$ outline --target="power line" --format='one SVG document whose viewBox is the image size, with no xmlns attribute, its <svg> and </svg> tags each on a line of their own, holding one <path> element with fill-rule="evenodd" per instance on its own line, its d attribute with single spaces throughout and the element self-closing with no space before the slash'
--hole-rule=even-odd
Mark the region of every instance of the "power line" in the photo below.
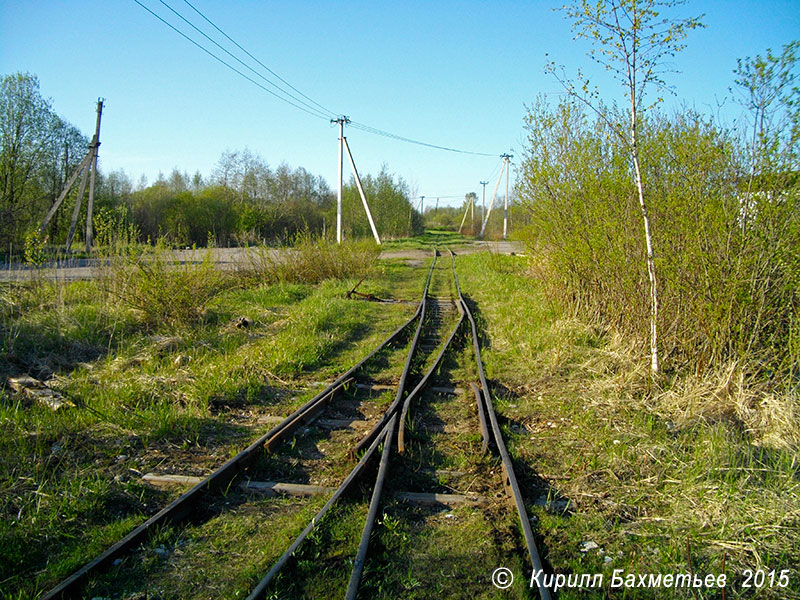
<svg viewBox="0 0 800 600">
<path fill-rule="evenodd" d="M 314 112 L 277 94 L 251 78 L 233 66 L 181 31 L 143 4 L 138 0 L 132 0 L 138 5 L 182 37 L 222 64 L 242 77 L 273 96 L 286 103 L 315 117 L 327 120 L 329 117 L 321 115 L 319 112 Z"/>
<path fill-rule="evenodd" d="M 486 178 L 489 181 L 493 180 L 495 176 L 499 175 L 499 170 L 502 166 L 503 162 L 503 158 L 501 156 L 493 169 L 490 176 Z"/>
<path fill-rule="evenodd" d="M 457 153 L 481 156 L 496 156 L 496 154 L 471 151 L 464 150 L 432 144 L 416 140 L 385 131 L 353 121 L 350 124 L 357 129 L 367 132 L 393 139 L 436 149 Z"/>
<path fill-rule="evenodd" d="M 323 119 L 328 120 L 337 114 L 318 103 L 290 84 L 244 48 L 220 28 L 209 18 L 187 0 L 183 1 L 190 7 L 216 30 L 259 65 L 309 102 L 319 108 L 315 108 L 304 102 L 264 76 L 238 58 L 198 28 L 163 0 L 158 0 L 166 7 L 195 30 L 249 70 L 285 95 L 294 100 L 290 100 L 267 88 L 244 73 L 223 59 L 194 39 L 174 26 L 138 0 L 132 0 L 138 5 L 182 37 L 225 66 L 264 91 L 284 102 L 312 116 Z M 495 156 L 497 154 L 471 151 L 424 142 L 379 129 L 353 120 L 350 124 L 357 129 L 369 133 L 408 143 L 450 152 L 479 156 Z"/>
<path fill-rule="evenodd" d="M 328 117 L 330 116 L 322 112 L 303 100 L 293 95 L 282 88 L 254 69 L 232 53 L 192 23 L 164 0 L 159 0 L 165 7 L 193 29 L 248 70 L 282 93 L 288 96 L 297 102 L 304 105 L 312 111 L 320 113 L 320 116 Z"/>
<path fill-rule="evenodd" d="M 318 107 L 331 116 L 335 116 L 337 114 L 326 108 L 303 93 L 281 77 L 274 71 L 249 52 L 226 33 L 197 8 L 187 0 L 183 1 L 196 12 L 207 22 L 232 43 L 249 57 L 287 86 L 307 100 Z"/>
</svg>

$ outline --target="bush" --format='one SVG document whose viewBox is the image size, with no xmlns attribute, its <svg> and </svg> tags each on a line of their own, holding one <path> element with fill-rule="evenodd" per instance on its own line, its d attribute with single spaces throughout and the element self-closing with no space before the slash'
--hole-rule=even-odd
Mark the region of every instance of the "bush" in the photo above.
<svg viewBox="0 0 800 600">
<path fill-rule="evenodd" d="M 234 284 L 231 275 L 220 271 L 216 268 L 210 251 L 203 252 L 202 261 L 195 261 L 192 255 L 182 261 L 160 242 L 155 248 L 148 247 L 134 255 L 114 257 L 102 268 L 101 279 L 106 290 L 114 298 L 141 312 L 147 326 L 177 326 L 190 324 L 202 320 L 207 305 L 216 294 Z"/>
<path fill-rule="evenodd" d="M 346 241 L 340 244 L 321 238 L 314 238 L 309 232 L 297 235 L 293 246 L 279 249 L 262 246 L 250 249 L 250 264 L 243 274 L 263 282 L 315 283 L 328 279 L 342 279 L 352 277 L 362 277 L 374 263 L 380 253 L 380 248 L 371 240 Z"/>
<path fill-rule="evenodd" d="M 800 278 L 800 189 L 779 174 L 764 175 L 748 193 L 746 163 L 736 138 L 694 112 L 686 112 L 671 118 L 656 114 L 641 125 L 641 153 L 645 191 L 650 199 L 651 226 L 655 243 L 660 302 L 659 321 L 662 361 L 673 369 L 689 366 L 700 372 L 733 360 L 756 364 L 763 374 L 797 369 L 797 332 Z M 648 334 L 649 306 L 644 241 L 628 155 L 605 121 L 589 119 L 579 106 L 564 100 L 554 109 L 541 102 L 531 108 L 527 119 L 528 141 L 517 191 L 532 221 L 527 236 L 550 295 L 581 313 L 603 320 L 645 342 Z"/>
</svg>

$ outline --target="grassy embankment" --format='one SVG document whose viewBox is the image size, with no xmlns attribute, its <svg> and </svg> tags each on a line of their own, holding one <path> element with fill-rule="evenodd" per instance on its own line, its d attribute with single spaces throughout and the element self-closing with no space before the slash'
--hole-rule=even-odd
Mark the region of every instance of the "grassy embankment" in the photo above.
<svg viewBox="0 0 800 600">
<path fill-rule="evenodd" d="M 656 388 L 650 382 L 643 348 L 633 348 L 623 336 L 569 318 L 548 306 L 537 283 L 527 276 L 525 259 L 482 254 L 461 258 L 462 288 L 477 304 L 488 341 L 485 358 L 511 451 L 524 478 L 526 496 L 536 523 L 544 557 L 557 573 L 604 573 L 607 587 L 614 569 L 640 574 L 659 573 L 728 574 L 726 597 L 800 598 L 800 466 L 797 459 L 800 431 L 796 392 L 782 395 L 745 385 L 725 371 L 701 378 L 685 374 Z M 689 597 L 722 598 L 720 589 L 662 589 L 634 589 L 563 591 L 560 598 L 614 597 L 637 598 Z M 767 583 L 759 589 L 743 587 L 748 570 L 767 572 Z M 775 570 L 775 585 L 782 569 L 789 569 L 789 588 L 770 586 L 769 572 Z"/>
</svg>

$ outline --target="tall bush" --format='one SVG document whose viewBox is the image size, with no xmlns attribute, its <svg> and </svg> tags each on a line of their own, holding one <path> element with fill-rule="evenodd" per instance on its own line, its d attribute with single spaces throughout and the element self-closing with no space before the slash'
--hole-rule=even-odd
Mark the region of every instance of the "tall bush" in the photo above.
<svg viewBox="0 0 800 600">
<path fill-rule="evenodd" d="M 766 373 L 796 367 L 800 261 L 800 210 L 797 183 L 759 192 L 747 192 L 747 166 L 738 138 L 695 112 L 685 111 L 672 117 L 654 113 L 641 124 L 643 134 L 640 149 L 653 225 L 659 232 L 660 247 L 656 259 L 662 286 L 659 322 L 663 357 L 669 369 L 691 366 L 700 371 L 726 360 L 742 360 Z M 575 310 L 602 320 L 646 342 L 648 275 L 640 258 L 644 249 L 638 221 L 637 194 L 630 177 L 630 161 L 606 119 L 589 118 L 582 107 L 566 99 L 553 108 L 541 100 L 528 109 L 526 150 L 521 167 L 518 194 L 531 219 L 528 236 L 551 294 Z M 747 206 L 748 225 L 743 225 Z"/>
</svg>

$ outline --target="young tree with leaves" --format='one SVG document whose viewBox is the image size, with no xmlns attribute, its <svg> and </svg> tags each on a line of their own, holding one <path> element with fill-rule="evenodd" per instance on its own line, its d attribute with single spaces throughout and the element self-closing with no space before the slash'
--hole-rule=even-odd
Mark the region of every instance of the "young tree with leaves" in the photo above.
<svg viewBox="0 0 800 600">
<path fill-rule="evenodd" d="M 589 82 L 578 72 L 578 85 L 557 71 L 553 62 L 548 65 L 548 71 L 556 77 L 569 94 L 587 105 L 609 124 L 613 130 L 626 142 L 630 153 L 634 181 L 639 202 L 645 239 L 647 267 L 650 286 L 650 340 L 651 370 L 653 374 L 659 373 L 658 336 L 658 289 L 654 255 L 654 246 L 640 162 L 639 143 L 639 125 L 646 110 L 661 101 L 660 96 L 646 106 L 648 89 L 664 90 L 669 88 L 661 76 L 668 70 L 663 61 L 684 48 L 683 42 L 689 31 L 702 26 L 701 17 L 679 19 L 662 16 L 660 12 L 684 4 L 685 0 L 575 0 L 574 4 L 563 6 L 564 13 L 573 21 L 573 29 L 577 37 L 589 40 L 593 45 L 589 55 L 625 87 L 629 112 L 629 121 L 627 132 L 616 126 L 606 108 L 599 102 L 597 90 L 590 89 Z"/>
</svg>

